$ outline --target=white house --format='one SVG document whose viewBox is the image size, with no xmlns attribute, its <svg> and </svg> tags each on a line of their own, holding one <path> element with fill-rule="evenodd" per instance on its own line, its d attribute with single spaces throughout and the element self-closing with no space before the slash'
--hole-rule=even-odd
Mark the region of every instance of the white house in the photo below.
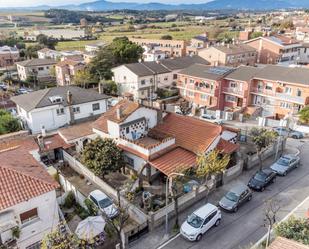
<svg viewBox="0 0 309 249">
<path fill-rule="evenodd" d="M 12 97 L 12 99 L 16 104 L 19 117 L 23 120 L 25 124 L 34 134 L 41 132 L 42 128 L 46 130 L 54 130 L 69 124 L 82 121 L 103 113 L 107 111 L 107 102 L 108 96 L 99 93 L 93 90 L 88 90 L 80 88 L 76 86 L 65 86 L 61 87 L 57 87 L 41 90 L 18 96 Z"/>
<path fill-rule="evenodd" d="M 222 152 L 231 154 L 238 149 L 238 145 L 231 141 L 238 135 L 234 132 L 228 131 L 221 126 L 192 117 L 183 116 L 171 113 L 164 113 L 160 110 L 143 106 L 136 102 L 133 102 L 125 99 L 121 101 L 109 110 L 93 123 L 93 132 L 103 138 L 111 138 L 115 140 L 117 144 L 124 152 L 127 168 L 138 173 L 142 172 L 146 179 L 150 181 L 160 174 L 168 175 L 181 169 L 188 168 L 194 166 L 196 161 L 196 155 L 201 152 L 207 152 L 217 147 Z M 227 131 L 229 136 L 226 136 Z"/>
<path fill-rule="evenodd" d="M 55 229 L 59 222 L 58 207 L 55 190 L 59 184 L 48 174 L 46 170 L 31 154 L 32 150 L 38 150 L 38 147 L 32 138 L 28 137 L 1 142 L 0 161 L 1 161 L 0 170 L 0 184 L 1 188 L 0 203 L 0 244 L 7 248 L 32 249 L 40 248 L 40 244 L 43 238 L 54 229 Z M 16 231 L 19 231 L 19 236 L 16 235 Z"/>
<path fill-rule="evenodd" d="M 34 80 L 41 81 L 47 81 L 52 79 L 51 70 L 54 66 L 56 63 L 56 61 L 51 59 L 32 59 L 30 60 L 22 61 L 16 63 L 17 67 L 18 75 L 21 81 L 25 81 L 30 77 L 32 77 L 36 79 Z"/>
<path fill-rule="evenodd" d="M 95 53 L 99 51 L 100 49 L 106 45 L 104 42 L 97 42 L 99 43 L 91 44 L 86 44 L 85 47 L 85 51 L 89 53 Z"/>
<path fill-rule="evenodd" d="M 132 93 L 135 99 L 147 99 L 156 97 L 155 93 L 158 88 L 162 88 L 169 87 L 173 86 L 173 83 L 176 84 L 177 78 L 177 74 L 180 70 L 190 66 L 196 63 L 205 64 L 209 64 L 207 61 L 198 56 L 185 56 L 187 57 L 182 57 L 170 59 L 167 59 L 155 62 L 148 62 L 134 63 L 122 65 L 112 69 L 114 75 L 113 79 L 119 87 L 118 91 L 121 96 L 125 93 Z"/>
<path fill-rule="evenodd" d="M 153 61 L 157 61 L 161 60 L 166 59 L 166 55 L 164 51 L 160 50 L 160 47 L 152 46 L 148 45 L 144 45 L 143 48 L 144 49 L 143 56 L 143 60 L 146 62 Z"/>
</svg>

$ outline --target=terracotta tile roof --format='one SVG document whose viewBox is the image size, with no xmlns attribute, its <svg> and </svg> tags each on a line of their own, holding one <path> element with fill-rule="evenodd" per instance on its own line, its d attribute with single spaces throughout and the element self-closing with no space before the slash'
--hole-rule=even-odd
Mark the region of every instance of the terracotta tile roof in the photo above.
<svg viewBox="0 0 309 249">
<path fill-rule="evenodd" d="M 58 187 L 58 185 L 47 172 L 41 164 L 35 160 L 29 151 L 34 150 L 38 148 L 33 138 L 28 137 L 17 140 L 13 140 L 1 143 L 0 160 L 1 161 L 0 168 L 0 211 L 9 207 L 25 201 L 53 190 Z"/>
<path fill-rule="evenodd" d="M 269 249 L 309 249 L 309 246 L 307 246 L 298 242 L 284 238 L 280 237 L 277 237 L 271 244 L 268 248 Z"/>
<path fill-rule="evenodd" d="M 44 137 L 44 148 L 42 150 L 43 152 L 48 151 L 49 151 L 60 148 L 66 149 L 72 146 L 72 145 L 66 143 L 60 135 L 56 134 L 57 135 L 47 136 L 49 137 Z"/>
<path fill-rule="evenodd" d="M 224 152 L 222 153 L 230 154 L 238 150 L 239 148 L 239 144 L 235 144 L 225 140 L 221 138 L 217 146 L 217 148 L 218 150 Z"/>
<path fill-rule="evenodd" d="M 127 100 L 125 100 L 125 99 L 121 101 L 116 105 L 103 114 L 102 116 L 93 123 L 93 128 L 108 133 L 107 124 L 107 120 L 113 121 L 114 122 L 119 123 L 123 122 L 126 118 L 140 107 L 138 103 Z M 121 112 L 121 117 L 119 120 L 117 117 L 117 109 L 120 108 Z"/>
<path fill-rule="evenodd" d="M 58 130 L 58 134 L 66 141 L 68 142 L 79 138 L 87 136 L 93 134 L 92 127 L 92 123 L 94 122 L 90 121 L 92 122 L 87 122 L 70 126 Z"/>
<path fill-rule="evenodd" d="M 164 118 L 162 124 L 159 124 L 153 129 L 170 135 L 176 138 L 176 144 L 181 147 L 194 153 L 198 153 L 202 151 L 206 151 L 207 149 L 222 132 L 222 127 L 218 125 L 203 121 L 195 118 L 169 113 Z"/>
<path fill-rule="evenodd" d="M 187 150 L 178 147 L 173 150 L 169 152 L 168 152 L 160 157 L 149 162 L 149 164 L 168 176 L 169 175 L 174 172 L 179 172 L 179 170 L 182 170 L 190 168 L 194 166 L 196 161 L 196 155 L 193 153 Z"/>
</svg>

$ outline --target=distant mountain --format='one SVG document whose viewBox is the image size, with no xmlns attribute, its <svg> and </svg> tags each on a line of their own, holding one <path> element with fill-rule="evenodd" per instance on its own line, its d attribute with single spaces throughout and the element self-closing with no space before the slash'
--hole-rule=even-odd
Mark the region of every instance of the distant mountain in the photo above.
<svg viewBox="0 0 309 249">
<path fill-rule="evenodd" d="M 295 8 L 309 7 L 309 0 L 213 0 L 209 2 L 198 4 L 165 4 L 153 2 L 151 3 L 117 2 L 111 2 L 104 0 L 100 0 L 92 2 L 76 5 L 67 5 L 54 7 L 46 6 L 46 5 L 24 8 L 22 9 L 40 9 L 57 8 L 76 10 L 102 11 L 106 11 L 120 9 L 145 10 L 199 10 L 230 9 L 267 10 L 272 9 Z M 21 9 L 22 7 L 18 8 L 13 9 Z"/>
</svg>

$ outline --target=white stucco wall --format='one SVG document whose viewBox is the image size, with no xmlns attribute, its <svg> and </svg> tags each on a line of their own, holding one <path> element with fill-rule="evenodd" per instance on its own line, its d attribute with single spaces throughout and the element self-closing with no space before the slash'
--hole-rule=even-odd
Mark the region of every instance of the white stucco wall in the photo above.
<svg viewBox="0 0 309 249">
<path fill-rule="evenodd" d="M 70 122 L 70 118 L 69 107 L 63 107 L 60 103 L 59 105 L 55 105 L 47 107 L 35 109 L 29 112 L 27 112 L 21 108 L 17 108 L 19 116 L 24 120 L 25 120 L 29 128 L 33 134 L 40 133 L 43 125 L 47 131 L 54 130 L 67 124 Z M 80 107 L 80 112 L 74 114 L 75 120 L 79 120 L 80 119 L 89 117 L 93 115 L 98 115 L 106 112 L 107 108 L 107 99 L 85 103 L 79 105 L 75 105 L 72 107 Z M 92 104 L 100 102 L 100 109 L 95 111 L 92 110 Z M 57 109 L 64 108 L 64 115 L 57 115 Z"/>
<path fill-rule="evenodd" d="M 31 199 L 25 202 L 20 203 L 4 210 L 0 211 L 0 213 L 8 211 L 13 211 L 15 219 L 20 226 L 21 232 L 20 237 L 17 241 L 18 246 L 20 249 L 24 249 L 29 246 L 37 242 L 42 240 L 46 234 L 50 233 L 57 225 L 59 223 L 58 208 L 55 191 L 51 191 L 46 193 L 42 195 Z M 37 208 L 38 214 L 38 218 L 31 221 L 29 223 L 21 224 L 19 215 L 34 208 Z M 6 218 L 11 219 L 11 217 L 9 216 Z"/>
</svg>

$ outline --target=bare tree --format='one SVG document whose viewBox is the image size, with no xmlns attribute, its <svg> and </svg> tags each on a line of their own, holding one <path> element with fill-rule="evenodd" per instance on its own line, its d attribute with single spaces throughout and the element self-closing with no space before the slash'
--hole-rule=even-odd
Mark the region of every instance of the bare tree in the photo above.
<svg viewBox="0 0 309 249">
<path fill-rule="evenodd" d="M 269 199 L 265 201 L 265 219 L 264 217 L 265 225 L 269 226 L 268 227 L 268 230 L 266 244 L 266 248 L 269 244 L 271 231 L 273 227 L 273 226 L 276 222 L 276 216 L 280 209 L 280 203 L 278 200 L 274 199 Z"/>
</svg>

